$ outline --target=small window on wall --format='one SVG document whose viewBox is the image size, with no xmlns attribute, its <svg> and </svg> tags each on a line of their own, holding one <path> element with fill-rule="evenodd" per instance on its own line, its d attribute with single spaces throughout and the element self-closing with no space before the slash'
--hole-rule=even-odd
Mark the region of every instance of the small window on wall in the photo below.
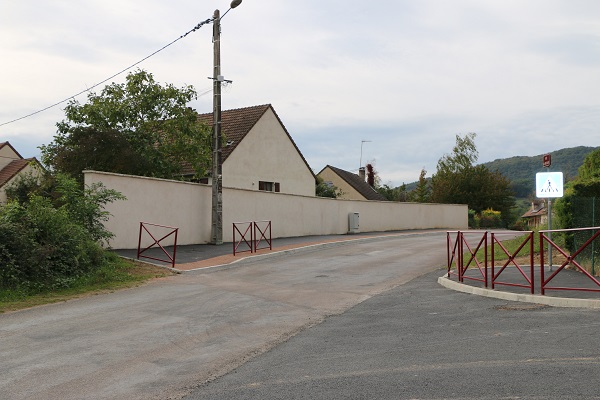
<svg viewBox="0 0 600 400">
<path fill-rule="evenodd" d="M 280 192 L 280 183 L 276 182 L 273 182 L 259 181 L 259 190 L 261 191 Z"/>
</svg>

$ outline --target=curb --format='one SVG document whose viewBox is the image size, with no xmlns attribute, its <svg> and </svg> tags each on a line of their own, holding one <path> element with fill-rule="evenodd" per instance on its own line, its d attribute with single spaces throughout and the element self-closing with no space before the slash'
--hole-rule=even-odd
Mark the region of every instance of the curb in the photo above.
<svg viewBox="0 0 600 400">
<path fill-rule="evenodd" d="M 565 298 L 538 295 L 513 293 L 466 285 L 462 283 L 451 280 L 445 274 L 438 278 L 438 283 L 445 288 L 457 291 L 464 293 L 504 300 L 541 304 L 556 307 L 584 308 L 595 309 L 600 309 L 600 300 L 593 299 Z"/>
</svg>

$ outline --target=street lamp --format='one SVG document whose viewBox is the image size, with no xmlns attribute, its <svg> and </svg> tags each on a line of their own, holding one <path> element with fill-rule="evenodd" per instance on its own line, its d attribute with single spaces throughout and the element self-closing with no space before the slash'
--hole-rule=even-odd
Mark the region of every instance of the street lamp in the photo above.
<svg viewBox="0 0 600 400">
<path fill-rule="evenodd" d="M 212 175 L 212 205 L 211 234 L 212 244 L 219 245 L 223 244 L 222 196 L 222 153 L 221 144 L 222 140 L 221 129 L 221 84 L 225 78 L 221 75 L 220 54 L 220 23 L 221 19 L 220 12 L 218 9 L 214 11 L 213 20 L 214 71 L 213 72 L 213 140 Z M 232 9 L 240 5 L 243 0 L 232 0 L 230 7 L 223 15 L 223 17 Z"/>
</svg>

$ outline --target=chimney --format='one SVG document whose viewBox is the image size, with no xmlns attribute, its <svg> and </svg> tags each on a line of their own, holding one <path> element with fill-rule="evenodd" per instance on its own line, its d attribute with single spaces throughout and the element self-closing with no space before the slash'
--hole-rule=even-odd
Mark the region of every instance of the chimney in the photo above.
<svg viewBox="0 0 600 400">
<path fill-rule="evenodd" d="M 364 182 L 365 178 L 365 167 L 360 167 L 359 170 L 359 176 Z"/>
</svg>

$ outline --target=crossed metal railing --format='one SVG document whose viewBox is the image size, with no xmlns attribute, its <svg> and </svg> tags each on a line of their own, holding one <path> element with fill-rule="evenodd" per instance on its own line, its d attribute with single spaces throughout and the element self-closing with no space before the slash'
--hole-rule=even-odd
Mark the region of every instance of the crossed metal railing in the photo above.
<svg viewBox="0 0 600 400">
<path fill-rule="evenodd" d="M 271 221 L 252 221 L 250 222 L 239 222 L 233 223 L 233 255 L 244 252 L 255 252 L 259 250 L 268 248 L 272 251 L 272 238 Z M 259 247 L 262 243 L 266 243 L 263 247 Z"/>
<path fill-rule="evenodd" d="M 535 294 L 534 258 L 534 231 L 523 232 L 524 238 L 515 251 L 511 253 L 502 243 L 501 236 L 506 235 L 515 236 L 515 232 L 447 231 L 447 277 L 456 276 L 461 283 L 466 279 L 483 282 L 486 288 L 490 281 L 492 290 L 498 285 L 518 287 L 529 289 L 531 294 Z M 546 230 L 539 232 L 539 251 L 540 263 L 538 267 L 540 272 L 539 285 L 542 296 L 548 290 L 600 292 L 600 280 L 589 272 L 585 268 L 577 257 L 581 256 L 584 250 L 591 246 L 593 267 L 594 247 L 595 243 L 600 241 L 600 227 L 589 228 Z M 589 239 L 573 252 L 564 249 L 551 239 L 553 233 L 570 233 L 591 231 Z M 585 282 L 589 283 L 589 287 L 573 286 L 551 286 L 552 281 L 558 282 L 557 275 L 566 270 L 567 266 L 577 271 L 587 278 Z M 554 269 L 550 262 L 547 266 L 544 254 L 544 245 L 554 250 L 565 259 Z M 509 267 L 514 267 L 518 274 L 511 274 L 510 280 L 499 280 L 506 278 L 502 274 L 506 272 Z M 490 238 L 490 256 L 488 252 L 488 234 Z M 550 270 L 550 275 L 546 274 L 546 269 Z M 518 259 L 524 260 L 519 264 Z"/>
<path fill-rule="evenodd" d="M 175 262 L 177 243 L 178 228 L 144 222 L 140 222 L 139 236 L 138 243 L 137 259 L 144 258 L 150 259 L 167 263 L 170 263 L 173 269 L 175 265 Z M 144 255 L 142 254 L 156 245 L 159 249 L 160 248 L 163 254 L 166 255 L 167 259 Z M 160 242 L 171 236 L 174 235 L 173 255 L 171 255 Z M 167 234 L 157 239 L 147 227 L 151 226 L 169 230 Z M 143 232 L 147 233 L 154 242 L 142 250 L 141 247 Z"/>
<path fill-rule="evenodd" d="M 547 230 L 539 232 L 540 242 L 540 260 L 541 268 L 540 272 L 541 290 L 541 294 L 544 295 L 546 290 L 565 290 L 595 292 L 600 292 L 600 281 L 586 270 L 581 264 L 579 259 L 575 259 L 589 246 L 592 245 L 592 258 L 594 250 L 593 247 L 596 239 L 600 236 L 600 227 L 590 227 L 588 228 L 582 228 L 555 230 Z M 558 232 L 585 232 L 593 231 L 588 240 L 575 251 L 571 253 L 569 253 L 551 240 L 551 234 Z M 587 283 L 591 282 L 593 287 L 578 287 L 550 286 L 551 281 L 556 278 L 559 273 L 565 270 L 566 266 L 570 266 L 588 278 Z M 566 259 L 556 270 L 552 270 L 550 276 L 546 278 L 544 265 L 546 260 L 544 258 L 544 242 L 550 247 L 561 255 Z M 553 265 L 549 265 L 549 269 L 553 269 Z"/>
<path fill-rule="evenodd" d="M 482 282 L 487 289 L 491 282 L 492 289 L 497 285 L 504 285 L 528 288 L 533 294 L 533 232 L 525 232 L 526 237 L 516 251 L 511 253 L 502 245 L 500 235 L 509 234 L 514 238 L 514 233 L 479 231 L 447 231 L 447 244 L 448 258 L 447 271 L 448 277 L 456 275 L 459 281 L 469 280 Z M 510 264 L 516 268 L 524 279 L 526 283 L 501 281 L 500 277 Z M 529 269 L 529 277 L 525 271 L 525 266 L 518 263 L 517 258 L 528 243 L 530 248 Z M 496 265 L 496 252 L 503 252 L 508 258 L 504 265 Z M 490 251 L 488 251 L 488 245 L 491 241 Z M 469 275 L 469 268 L 474 272 Z"/>
</svg>

